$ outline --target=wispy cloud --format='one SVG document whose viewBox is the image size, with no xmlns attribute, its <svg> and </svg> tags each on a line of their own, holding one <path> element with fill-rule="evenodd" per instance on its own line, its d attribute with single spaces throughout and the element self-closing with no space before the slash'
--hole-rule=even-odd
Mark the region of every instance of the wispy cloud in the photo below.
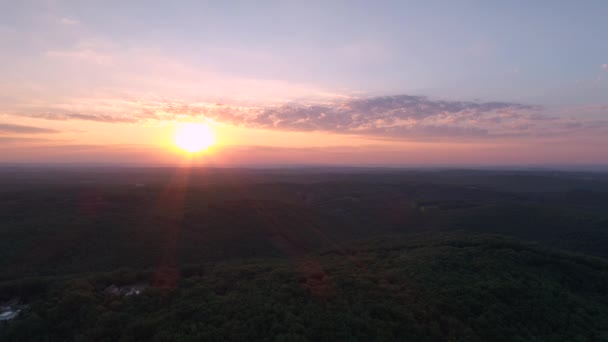
<svg viewBox="0 0 608 342">
<path fill-rule="evenodd" d="M 0 136 L 0 143 L 5 144 L 11 144 L 32 143 L 45 143 L 53 141 L 57 141 L 57 140 L 41 138 L 20 137 L 6 136 Z"/>
<path fill-rule="evenodd" d="M 56 133 L 59 131 L 52 129 L 44 128 L 29 126 L 14 124 L 0 123 L 0 134 L 37 134 L 52 133 Z"/>
<path fill-rule="evenodd" d="M 68 17 L 63 17 L 59 19 L 59 21 L 61 24 L 70 26 L 77 25 L 81 22 L 80 21 L 76 19 Z"/>
<path fill-rule="evenodd" d="M 101 114 L 92 114 L 70 113 L 57 113 L 48 112 L 44 113 L 35 113 L 27 114 L 28 117 L 36 118 L 41 119 L 61 121 L 72 120 L 95 121 L 99 122 L 112 123 L 135 123 L 141 121 L 142 117 L 130 116 L 124 116 Z"/>
<path fill-rule="evenodd" d="M 110 66 L 113 61 L 112 55 L 100 51 L 89 44 L 84 44 L 73 49 L 61 50 L 49 50 L 45 52 L 46 57 L 61 59 L 71 62 L 84 62 L 104 66 Z"/>
</svg>

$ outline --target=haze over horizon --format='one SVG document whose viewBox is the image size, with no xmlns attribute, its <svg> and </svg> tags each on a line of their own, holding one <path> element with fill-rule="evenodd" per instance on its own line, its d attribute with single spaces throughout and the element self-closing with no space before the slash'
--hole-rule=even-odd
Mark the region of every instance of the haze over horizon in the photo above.
<svg viewBox="0 0 608 342">
<path fill-rule="evenodd" d="M 606 1 L 570 2 L 500 2 L 466 1 L 458 3 L 387 1 L 282 2 L 274 1 L 217 3 L 193 1 L 168 2 L 150 1 L 87 3 L 81 1 L 40 0 L 0 2 L 0 75 L 0 163 L 166 165 L 192 164 L 219 167 L 293 165 L 368 166 L 567 166 L 606 165 L 608 138 L 608 45 L 601 43 L 608 30 Z"/>
</svg>

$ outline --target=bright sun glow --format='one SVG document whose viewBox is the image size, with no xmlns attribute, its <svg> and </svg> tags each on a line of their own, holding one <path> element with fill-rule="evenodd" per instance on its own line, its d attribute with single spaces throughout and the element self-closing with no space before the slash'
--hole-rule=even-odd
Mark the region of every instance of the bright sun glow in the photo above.
<svg viewBox="0 0 608 342">
<path fill-rule="evenodd" d="M 214 137 L 212 131 L 206 124 L 188 123 L 180 127 L 175 134 L 175 145 L 186 152 L 195 153 L 205 150 L 214 144 Z"/>
</svg>

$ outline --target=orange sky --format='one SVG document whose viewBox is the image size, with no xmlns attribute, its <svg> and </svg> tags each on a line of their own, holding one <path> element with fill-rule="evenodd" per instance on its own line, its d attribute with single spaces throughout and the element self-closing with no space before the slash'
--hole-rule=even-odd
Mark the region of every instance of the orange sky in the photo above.
<svg viewBox="0 0 608 342">
<path fill-rule="evenodd" d="M 463 165 L 534 165 L 557 164 L 592 164 L 606 156 L 604 147 L 591 139 L 580 149 L 585 140 L 578 138 L 575 145 L 559 138 L 545 139 L 541 145 L 537 139 L 520 140 L 470 141 L 407 141 L 373 137 L 317 132 L 288 132 L 272 130 L 246 128 L 217 123 L 210 123 L 215 139 L 215 145 L 201 153 L 191 154 L 176 148 L 174 141 L 179 124 L 175 122 L 160 122 L 119 124 L 88 121 L 59 121 L 27 118 L 18 124 L 57 130 L 59 132 L 12 135 L 16 139 L 3 141 L 0 147 L 0 157 L 3 162 L 50 163 L 108 163 L 150 165 L 176 165 L 187 159 L 196 164 L 214 166 L 278 166 L 311 164 L 320 165 L 376 165 L 380 166 Z"/>
</svg>

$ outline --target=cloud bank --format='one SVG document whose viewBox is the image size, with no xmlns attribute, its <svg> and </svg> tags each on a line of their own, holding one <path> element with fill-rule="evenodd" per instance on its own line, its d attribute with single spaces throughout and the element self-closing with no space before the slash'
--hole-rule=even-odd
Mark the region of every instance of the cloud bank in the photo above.
<svg viewBox="0 0 608 342">
<path fill-rule="evenodd" d="M 396 138 L 447 137 L 462 136 L 476 137 L 503 134 L 494 130 L 490 126 L 499 126 L 503 130 L 517 122 L 548 119 L 536 113 L 541 107 L 513 103 L 493 102 L 482 103 L 453 101 L 431 100 L 423 96 L 397 95 L 348 100 L 330 104 L 316 105 L 284 105 L 279 107 L 259 109 L 244 116 L 239 116 L 231 111 L 218 111 L 214 119 L 221 121 L 234 121 L 239 124 L 261 128 L 291 131 L 315 131 L 391 137 Z"/>
<path fill-rule="evenodd" d="M 608 134 L 608 121 L 599 119 L 592 120 L 561 115 L 550 115 L 546 109 L 536 105 L 506 102 L 483 102 L 436 100 L 424 96 L 404 95 L 371 97 L 339 99 L 334 101 L 321 103 L 294 103 L 271 106 L 241 106 L 217 103 L 177 101 L 162 99 L 152 101 L 130 100 L 121 99 L 117 104 L 107 100 L 77 104 L 71 107 L 49 108 L 45 110 L 20 112 L 20 115 L 53 120 L 89 120 L 110 123 L 134 123 L 151 121 L 194 120 L 209 119 L 219 122 L 243 127 L 284 131 L 321 132 L 367 136 L 378 138 L 410 140 L 429 140 L 454 139 L 463 140 L 520 137 L 545 137 L 570 135 L 579 133 L 590 134 Z M 91 108 L 87 112 L 82 108 Z"/>
</svg>

